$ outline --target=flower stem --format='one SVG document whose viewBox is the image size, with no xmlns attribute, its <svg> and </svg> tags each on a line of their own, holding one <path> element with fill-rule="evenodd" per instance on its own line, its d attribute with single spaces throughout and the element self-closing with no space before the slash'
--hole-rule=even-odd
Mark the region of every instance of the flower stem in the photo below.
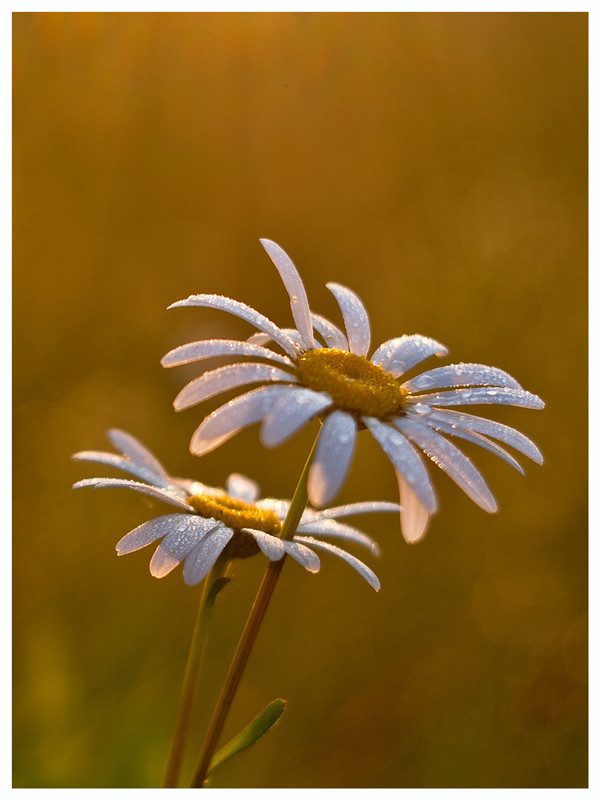
<svg viewBox="0 0 600 800">
<path fill-rule="evenodd" d="M 191 787 L 202 788 L 205 782 L 211 759 L 215 749 L 258 632 L 285 561 L 285 554 L 280 560 L 269 563 L 263 578 L 241 636 L 206 734 Z M 307 503 L 307 481 L 309 468 L 313 457 L 316 441 L 315 441 L 303 469 L 282 527 L 281 538 L 290 541 L 294 536 Z"/>
<path fill-rule="evenodd" d="M 166 767 L 163 788 L 175 788 L 179 777 L 194 699 L 198 683 L 198 679 L 205 652 L 215 599 L 222 585 L 225 574 L 230 563 L 229 557 L 218 559 L 204 583 L 186 666 L 177 718 Z"/>
</svg>

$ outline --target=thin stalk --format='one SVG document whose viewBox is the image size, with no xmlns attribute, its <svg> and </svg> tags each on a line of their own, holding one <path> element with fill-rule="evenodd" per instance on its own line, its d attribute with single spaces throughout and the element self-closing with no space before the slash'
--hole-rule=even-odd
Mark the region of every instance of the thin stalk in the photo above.
<svg viewBox="0 0 600 800">
<path fill-rule="evenodd" d="M 201 667 L 204 657 L 215 599 L 222 584 L 222 580 L 230 563 L 229 559 L 220 557 L 207 577 L 204 583 L 186 666 L 177 718 L 166 767 L 163 784 L 163 788 L 176 788 L 183 759 L 189 724 Z"/>
<path fill-rule="evenodd" d="M 233 700 L 280 574 L 285 560 L 285 554 L 280 560 L 269 563 L 263 578 L 241 636 L 206 734 L 192 782 L 191 787 L 202 788 L 206 779 L 211 759 L 216 747 Z M 281 539 L 292 540 L 308 501 L 307 490 L 307 481 L 309 468 L 313 457 L 316 441 L 308 457 L 297 485 L 287 514 L 282 527 Z"/>
</svg>

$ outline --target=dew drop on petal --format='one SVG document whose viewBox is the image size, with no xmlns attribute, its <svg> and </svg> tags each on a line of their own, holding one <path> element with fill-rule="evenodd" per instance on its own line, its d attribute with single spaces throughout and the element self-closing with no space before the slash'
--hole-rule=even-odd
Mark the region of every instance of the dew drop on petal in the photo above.
<svg viewBox="0 0 600 800">
<path fill-rule="evenodd" d="M 413 408 L 415 412 L 423 416 L 425 416 L 431 413 L 431 408 L 427 405 L 420 403 L 416 403 Z"/>
</svg>

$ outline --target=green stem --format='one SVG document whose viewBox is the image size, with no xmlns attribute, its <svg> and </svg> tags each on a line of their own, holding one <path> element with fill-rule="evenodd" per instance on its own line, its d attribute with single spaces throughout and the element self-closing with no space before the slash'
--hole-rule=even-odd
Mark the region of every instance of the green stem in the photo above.
<svg viewBox="0 0 600 800">
<path fill-rule="evenodd" d="M 222 585 L 222 581 L 230 563 L 228 557 L 218 559 L 204 583 L 186 666 L 177 718 L 166 767 L 163 788 L 175 788 L 179 777 L 194 699 L 198 683 L 198 679 L 205 652 L 215 599 Z"/>
<path fill-rule="evenodd" d="M 216 747 L 230 708 L 261 624 L 285 561 L 285 556 L 279 560 L 269 563 L 260 586 L 240 639 L 207 731 L 191 786 L 197 788 L 202 788 L 206 779 L 211 759 Z M 281 538 L 290 541 L 294 536 L 307 503 L 307 481 L 309 468 L 313 457 L 316 441 L 315 441 L 303 469 L 282 527 Z"/>
</svg>

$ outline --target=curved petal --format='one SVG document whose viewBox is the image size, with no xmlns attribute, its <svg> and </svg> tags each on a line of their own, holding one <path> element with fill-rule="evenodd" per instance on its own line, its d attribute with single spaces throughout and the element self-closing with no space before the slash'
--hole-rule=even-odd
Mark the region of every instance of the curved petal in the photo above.
<svg viewBox="0 0 600 800">
<path fill-rule="evenodd" d="M 135 437 L 124 431 L 117 429 L 110 429 L 108 432 L 108 438 L 115 447 L 123 453 L 123 455 L 139 468 L 140 472 L 139 476 L 143 477 L 141 473 L 143 472 L 148 476 L 152 476 L 152 483 L 165 487 L 169 485 L 170 481 L 169 477 L 163 466 L 153 453 Z"/>
<path fill-rule="evenodd" d="M 406 397 L 406 403 L 424 403 L 431 406 L 446 406 L 480 404 L 504 404 L 535 409 L 542 409 L 545 405 L 541 398 L 522 389 L 497 387 L 499 388 L 475 387 L 467 389 L 460 389 L 431 393 L 423 395 L 410 395 Z"/>
<path fill-rule="evenodd" d="M 378 347 L 371 357 L 371 362 L 380 366 L 396 378 L 400 376 L 426 359 L 434 355 L 441 356 L 445 355 L 449 352 L 446 347 L 435 340 L 418 334 L 406 335 L 386 341 Z"/>
<path fill-rule="evenodd" d="M 428 391 L 434 389 L 455 386 L 467 386 L 476 385 L 509 387 L 517 389 L 522 389 L 519 383 L 506 372 L 496 368 L 478 364 L 460 363 L 435 368 L 421 374 L 402 384 L 402 388 L 412 392 Z"/>
<path fill-rule="evenodd" d="M 399 487 L 400 497 L 402 504 L 402 508 L 400 514 L 401 531 L 404 539 L 408 544 L 413 544 L 419 541 L 425 534 L 429 523 L 430 515 L 422 504 L 410 485 L 398 470 L 396 473 Z"/>
<path fill-rule="evenodd" d="M 254 481 L 238 473 L 233 473 L 227 478 L 226 489 L 227 493 L 230 497 L 238 499 L 248 503 L 253 503 L 259 496 L 260 492 L 259 485 Z"/>
<path fill-rule="evenodd" d="M 191 553 L 198 543 L 211 531 L 223 524 L 213 519 L 208 519 L 197 516 L 190 516 L 176 522 L 165 536 L 153 555 L 149 565 L 151 574 L 157 578 L 162 578 L 168 574 Z"/>
<path fill-rule="evenodd" d="M 148 521 L 135 528 L 120 539 L 116 546 L 116 550 L 119 556 L 134 552 L 163 537 L 173 530 L 175 526 L 178 526 L 189 520 L 194 518 L 183 514 L 169 514 Z"/>
<path fill-rule="evenodd" d="M 271 510 L 280 520 L 284 520 L 290 506 L 290 501 L 271 498 L 264 498 L 255 502 L 258 508 Z"/>
<path fill-rule="evenodd" d="M 269 319 L 246 304 L 221 295 L 209 294 L 192 295 L 186 299 L 171 304 L 168 308 L 185 307 L 206 307 L 225 311 L 246 321 L 253 325 L 259 330 L 269 335 L 273 341 L 280 345 L 287 354 L 294 357 L 298 354 L 298 348 L 294 341 Z"/>
<path fill-rule="evenodd" d="M 353 503 L 317 511 L 307 510 L 306 522 L 327 519 L 335 519 L 341 517 L 363 514 L 367 514 L 379 512 L 400 512 L 400 506 L 395 503 L 384 501 L 378 501 Z"/>
<path fill-rule="evenodd" d="M 199 542 L 185 560 L 183 572 L 184 582 L 188 585 L 192 586 L 202 581 L 210 571 L 233 535 L 233 530 L 221 524 Z"/>
<path fill-rule="evenodd" d="M 308 388 L 298 387 L 292 392 L 276 400 L 264 416 L 259 438 L 265 447 L 275 447 L 286 441 L 294 434 L 303 428 L 308 422 L 333 404 L 331 397 L 324 392 L 316 392 Z"/>
<path fill-rule="evenodd" d="M 543 455 L 533 441 L 517 430 L 502 423 L 459 411 L 431 409 L 430 416 L 432 420 L 446 423 L 455 428 L 476 432 L 499 440 L 512 447 L 538 464 L 543 464 Z"/>
<path fill-rule="evenodd" d="M 281 332 L 293 342 L 297 347 L 296 357 L 306 349 L 301 336 L 296 329 L 286 328 L 280 328 Z M 272 338 L 269 334 L 259 332 L 248 337 L 246 341 L 253 344 L 264 345 L 274 340 Z"/>
<path fill-rule="evenodd" d="M 524 474 L 524 470 L 515 458 L 500 446 L 483 435 L 454 426 L 450 424 L 432 419 L 429 416 L 425 421 L 428 426 L 442 433 L 469 441 L 496 455 L 522 474 Z"/>
<path fill-rule="evenodd" d="M 282 540 L 286 553 L 300 564 L 311 573 L 317 573 L 320 568 L 320 561 L 318 556 L 308 547 L 295 541 Z"/>
<path fill-rule="evenodd" d="M 436 496 L 426 468 L 419 454 L 404 435 L 395 428 L 372 417 L 363 417 L 363 421 L 367 426 L 392 463 L 396 471 L 402 474 L 413 490 L 428 513 L 433 513 L 437 508 Z"/>
<path fill-rule="evenodd" d="M 276 385 L 271 385 L 252 390 L 233 399 L 218 408 L 209 415 L 196 430 L 191 439 L 190 450 L 193 454 L 200 456 L 212 451 L 243 429 L 261 420 L 275 401 L 280 397 L 295 391 L 296 387 Z"/>
<path fill-rule="evenodd" d="M 482 475 L 472 463 L 459 449 L 443 436 L 425 425 L 407 417 L 395 417 L 392 422 L 396 427 L 425 452 L 434 463 L 446 472 L 469 497 L 484 510 L 490 513 L 497 511 L 497 504 Z"/>
<path fill-rule="evenodd" d="M 161 487 L 165 487 L 172 484 L 169 479 L 166 483 L 162 478 L 158 480 L 155 473 L 124 457 L 116 454 L 96 451 L 82 451 L 72 455 L 71 458 L 75 460 L 88 461 L 116 468 L 133 475 L 152 484 Z"/>
<path fill-rule="evenodd" d="M 375 591 L 379 591 L 380 587 L 380 583 L 374 572 L 361 561 L 357 558 L 332 544 L 315 539 L 311 537 L 305 537 L 304 541 L 310 543 L 310 546 L 325 550 L 335 555 L 345 561 L 357 571 L 369 584 Z"/>
<path fill-rule="evenodd" d="M 334 520 L 321 519 L 312 521 L 302 522 L 297 529 L 297 534 L 318 534 L 325 537 L 336 538 L 355 543 L 365 546 L 376 555 L 380 555 L 380 549 L 377 543 L 369 536 L 358 529 L 351 526 L 340 523 Z"/>
<path fill-rule="evenodd" d="M 289 256 L 279 245 L 269 239 L 261 238 L 260 242 L 266 251 L 276 267 L 284 284 L 290 298 L 291 311 L 298 331 L 301 335 L 303 340 L 308 348 L 314 348 L 314 339 L 309 306 L 304 285 L 296 268 Z"/>
<path fill-rule="evenodd" d="M 352 461 L 355 448 L 357 432 L 357 425 L 353 416 L 346 412 L 336 410 L 326 417 L 321 430 L 318 436 L 314 459 L 310 469 L 308 480 L 308 496 L 311 504 L 320 507 L 328 504 L 338 492 L 343 484 Z"/>
<path fill-rule="evenodd" d="M 190 407 L 231 389 L 240 387 L 251 383 L 276 382 L 297 383 L 297 377 L 279 368 L 264 364 L 249 362 L 228 365 L 206 372 L 186 385 L 179 393 L 173 403 L 175 410 L 179 411 Z"/>
<path fill-rule="evenodd" d="M 275 536 L 256 530 L 248 528 L 242 529 L 254 538 L 263 554 L 272 561 L 281 559 L 285 553 L 284 541 Z"/>
<path fill-rule="evenodd" d="M 73 485 L 74 489 L 89 487 L 96 489 L 99 488 L 127 488 L 150 496 L 156 499 L 161 500 L 175 506 L 192 513 L 192 509 L 183 498 L 184 495 L 177 490 L 163 489 L 143 483 L 126 479 L 112 478 L 93 478 L 79 481 Z"/>
<path fill-rule="evenodd" d="M 343 317 L 348 339 L 350 353 L 366 356 L 370 346 L 371 332 L 369 318 L 365 306 L 357 295 L 347 287 L 330 281 L 326 286 L 334 295 L 339 305 Z"/>
<path fill-rule="evenodd" d="M 292 363 L 289 358 L 257 344 L 244 341 L 215 339 L 188 343 L 175 348 L 167 353 L 161 360 L 161 366 L 170 367 L 182 365 L 207 358 L 223 356 L 246 356 L 273 360 L 291 367 Z"/>
<path fill-rule="evenodd" d="M 314 328 L 324 340 L 327 347 L 345 350 L 348 351 L 349 347 L 347 338 L 340 329 L 326 318 L 313 312 L 311 316 Z"/>
</svg>

